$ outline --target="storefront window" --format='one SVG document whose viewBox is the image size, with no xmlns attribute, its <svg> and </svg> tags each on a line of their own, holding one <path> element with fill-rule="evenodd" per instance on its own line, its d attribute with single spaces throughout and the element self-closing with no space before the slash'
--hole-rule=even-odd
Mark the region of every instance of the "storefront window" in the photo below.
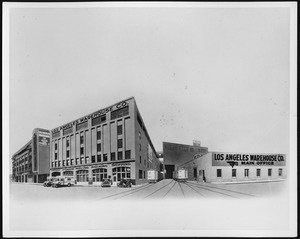
<svg viewBox="0 0 300 239">
<path fill-rule="evenodd" d="M 107 169 L 103 168 L 97 168 L 99 169 L 94 169 L 93 172 L 93 182 L 100 182 L 105 178 L 107 178 Z"/>
<path fill-rule="evenodd" d="M 77 181 L 80 182 L 87 182 L 88 180 L 88 170 L 80 170 L 78 171 L 77 172 Z"/>
<path fill-rule="evenodd" d="M 123 178 L 130 178 L 130 167 L 116 167 L 112 170 L 113 172 L 114 180 L 119 181 Z"/>
</svg>

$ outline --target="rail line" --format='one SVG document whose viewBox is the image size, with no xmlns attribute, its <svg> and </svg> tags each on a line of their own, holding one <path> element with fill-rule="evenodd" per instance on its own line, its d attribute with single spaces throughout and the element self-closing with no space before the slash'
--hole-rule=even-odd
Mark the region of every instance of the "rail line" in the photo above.
<svg viewBox="0 0 300 239">
<path fill-rule="evenodd" d="M 173 180 L 172 179 L 169 183 L 159 188 L 145 197 L 143 198 L 145 199 L 159 191 L 172 183 Z M 173 186 L 171 188 L 177 183 L 175 182 Z"/>
<path fill-rule="evenodd" d="M 254 195 L 250 194 L 237 191 L 228 189 L 220 188 L 207 185 L 200 185 L 196 183 L 190 182 L 186 182 L 193 185 L 195 185 L 203 187 L 212 188 L 225 191 L 234 193 L 243 195 L 251 197 L 257 197 Z"/>
<path fill-rule="evenodd" d="M 200 195 L 202 197 L 206 197 L 198 191 L 196 190 L 191 186 L 186 183 L 183 184 L 187 186 L 190 188 Z"/>
<path fill-rule="evenodd" d="M 196 188 L 198 188 L 209 191 L 220 194 L 230 197 L 234 198 L 238 198 L 238 197 L 225 193 L 216 191 L 216 190 L 209 189 L 204 187 L 199 186 L 198 184 L 198 186 L 191 184 L 193 185 L 189 185 Z M 185 184 L 188 184 L 188 182 L 185 182 Z"/>
<path fill-rule="evenodd" d="M 165 193 L 167 194 L 164 194 L 163 198 L 165 198 L 165 197 L 173 188 L 176 184 L 176 181 L 174 181 L 174 183 L 170 189 Z"/>
<path fill-rule="evenodd" d="M 129 193 L 127 192 L 131 192 L 133 193 L 139 191 L 143 189 L 149 188 L 150 187 L 154 185 L 152 184 L 148 184 L 144 185 L 140 187 L 125 191 L 125 192 L 116 193 L 105 197 L 98 199 L 101 200 L 102 200 L 112 197 L 119 195 Z"/>
<path fill-rule="evenodd" d="M 178 183 L 179 185 L 184 198 L 185 198 L 185 195 L 181 185 L 179 181 Z"/>
</svg>

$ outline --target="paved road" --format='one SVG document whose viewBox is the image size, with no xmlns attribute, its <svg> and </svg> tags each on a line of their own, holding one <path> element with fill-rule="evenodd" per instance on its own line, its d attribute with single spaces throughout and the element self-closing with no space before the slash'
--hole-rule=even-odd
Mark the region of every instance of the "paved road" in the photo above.
<svg viewBox="0 0 300 239">
<path fill-rule="evenodd" d="M 266 196 L 273 196 L 278 194 L 285 188 L 286 182 L 282 181 L 265 183 L 231 184 L 222 184 L 198 183 L 194 181 L 180 182 L 170 179 L 166 179 L 154 184 L 147 184 L 135 186 L 131 188 L 123 188 L 113 187 L 107 188 L 83 186 L 65 187 L 59 188 L 43 187 L 43 185 L 33 184 L 12 183 L 10 186 L 11 194 L 11 199 L 33 200 L 71 200 L 120 200 L 124 199 L 129 200 L 138 199 L 136 200 L 161 199 L 165 200 L 174 198 L 179 199 L 187 199 L 224 198 L 238 199 L 241 198 L 252 198 Z"/>
</svg>

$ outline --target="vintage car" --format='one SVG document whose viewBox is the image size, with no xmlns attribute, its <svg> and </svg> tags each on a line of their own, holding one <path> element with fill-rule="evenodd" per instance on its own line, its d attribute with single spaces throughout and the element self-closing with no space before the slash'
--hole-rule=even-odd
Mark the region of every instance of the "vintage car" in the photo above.
<svg viewBox="0 0 300 239">
<path fill-rule="evenodd" d="M 51 187 L 53 183 L 53 181 L 55 177 L 47 177 L 47 179 L 44 183 L 43 186 L 46 187 Z"/>
<path fill-rule="evenodd" d="M 58 176 L 56 177 L 55 177 L 52 183 L 52 187 L 56 187 L 56 188 L 58 187 L 67 186 L 69 187 L 75 184 L 75 182 L 74 177 L 70 176 Z"/>
<path fill-rule="evenodd" d="M 109 179 L 103 179 L 101 185 L 101 187 L 111 187 L 112 183 L 113 182 Z"/>
<path fill-rule="evenodd" d="M 122 179 L 121 179 L 119 183 L 116 185 L 119 187 L 131 187 L 132 185 L 132 180 L 128 178 L 124 178 Z"/>
</svg>

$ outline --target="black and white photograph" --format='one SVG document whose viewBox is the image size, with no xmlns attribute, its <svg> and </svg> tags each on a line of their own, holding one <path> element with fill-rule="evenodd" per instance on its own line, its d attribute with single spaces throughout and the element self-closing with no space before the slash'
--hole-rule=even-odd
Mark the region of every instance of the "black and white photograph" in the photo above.
<svg viewBox="0 0 300 239">
<path fill-rule="evenodd" d="M 2 139 L 3 237 L 248 237 L 297 237 L 297 2 L 84 2 L 62 3 L 3 2 L 3 24 Z"/>
</svg>

